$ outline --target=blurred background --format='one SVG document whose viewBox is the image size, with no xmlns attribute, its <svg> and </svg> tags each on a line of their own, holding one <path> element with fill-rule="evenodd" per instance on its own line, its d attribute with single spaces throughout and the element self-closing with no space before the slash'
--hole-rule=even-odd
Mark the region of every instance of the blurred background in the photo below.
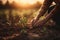
<svg viewBox="0 0 60 40">
<path fill-rule="evenodd" d="M 48 19 L 48 22 L 44 25 L 45 26 L 40 29 L 40 27 L 38 27 L 32 28 L 30 22 L 31 24 L 31 22 L 35 17 L 36 19 L 36 17 L 39 13 L 41 5 L 43 4 L 44 0 L 0 0 L 0 39 L 3 40 L 51 40 L 49 39 L 54 40 L 57 35 L 58 39 L 60 36 L 58 36 L 59 32 L 55 30 L 51 31 L 53 30 L 48 29 L 48 27 L 52 27 L 53 28 L 52 26 L 56 25 L 55 24 L 55 23 L 52 19 L 52 17 L 49 21 Z M 54 1 L 51 6 L 55 5 Z M 48 37 L 48 38 L 47 39 L 47 37 Z"/>
</svg>

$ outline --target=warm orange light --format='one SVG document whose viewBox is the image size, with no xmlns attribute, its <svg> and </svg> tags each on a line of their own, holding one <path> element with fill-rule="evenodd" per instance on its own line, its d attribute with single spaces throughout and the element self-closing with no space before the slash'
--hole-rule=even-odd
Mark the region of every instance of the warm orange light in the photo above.
<svg viewBox="0 0 60 40">
<path fill-rule="evenodd" d="M 34 0 L 20 0 L 20 3 L 27 4 L 31 4 L 31 5 L 36 3 L 36 1 Z"/>
<path fill-rule="evenodd" d="M 11 4 L 12 2 L 13 1 L 14 1 L 21 4 L 33 4 L 37 2 L 38 1 L 41 3 L 43 3 L 44 0 L 7 0 L 10 2 Z M 8 1 L 6 0 L 2 0 L 4 4 L 6 1 Z"/>
<path fill-rule="evenodd" d="M 32 7 L 36 5 L 40 5 L 38 4 L 39 2 L 41 6 L 41 3 L 42 5 L 44 0 L 8 0 L 10 4 L 14 4 L 12 6 L 18 7 L 19 9 L 19 7 L 26 8 Z M 7 0 L 2 0 L 3 2 L 3 4 L 5 4 Z"/>
<path fill-rule="evenodd" d="M 40 2 L 42 4 L 44 0 L 13 0 L 16 2 L 23 5 L 28 5 L 26 4 L 32 5 L 38 2 Z"/>
</svg>

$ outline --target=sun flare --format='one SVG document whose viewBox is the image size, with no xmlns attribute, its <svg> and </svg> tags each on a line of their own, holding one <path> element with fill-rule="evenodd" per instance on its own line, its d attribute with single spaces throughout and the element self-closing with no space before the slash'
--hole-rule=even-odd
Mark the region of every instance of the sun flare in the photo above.
<svg viewBox="0 0 60 40">
<path fill-rule="evenodd" d="M 32 5 L 38 2 L 43 3 L 44 0 L 13 0 L 16 2 L 20 4 L 25 5 L 29 4 Z"/>
<path fill-rule="evenodd" d="M 45 0 L 8 0 L 11 5 L 15 7 L 16 7 L 20 8 L 19 7 L 24 8 L 35 7 L 35 6 L 39 7 L 37 6 L 43 4 L 43 1 Z M 5 4 L 7 0 L 2 0 L 3 4 Z"/>
</svg>

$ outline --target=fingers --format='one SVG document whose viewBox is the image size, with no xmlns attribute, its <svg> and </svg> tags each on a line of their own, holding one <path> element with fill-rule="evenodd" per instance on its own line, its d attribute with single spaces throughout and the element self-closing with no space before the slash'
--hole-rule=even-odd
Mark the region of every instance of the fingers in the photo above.
<svg viewBox="0 0 60 40">
<path fill-rule="evenodd" d="M 55 10 L 56 12 L 58 8 L 57 7 L 59 6 L 57 6 L 46 16 L 47 17 L 42 20 L 40 18 L 40 20 L 38 19 L 42 16 L 44 16 L 44 14 L 47 10 L 53 1 L 51 0 L 45 0 L 42 6 L 40 12 L 39 10 L 39 14 L 36 19 L 32 21 L 32 25 L 35 26 L 43 26 L 46 22 L 47 21 L 50 19 L 55 12 Z M 47 6 L 47 4 L 48 4 L 48 5 Z"/>
<path fill-rule="evenodd" d="M 38 14 L 37 19 L 38 21 L 40 17 L 45 14 L 51 4 L 52 4 L 53 0 L 45 0 L 39 11 L 39 16 Z"/>
<path fill-rule="evenodd" d="M 32 25 L 34 25 L 39 19 L 42 15 L 44 15 L 47 10 L 53 1 L 54 0 L 45 0 L 43 4 L 39 10 L 39 14 L 38 14 L 37 18 L 32 21 Z"/>
<path fill-rule="evenodd" d="M 55 13 L 57 11 L 60 9 L 60 6 L 59 5 L 55 5 L 57 6 L 46 16 L 41 18 L 43 18 L 44 19 L 39 18 L 41 19 L 37 21 L 34 25 L 35 26 L 41 26 L 41 27 L 52 17 Z M 44 15 L 43 14 L 43 16 L 44 16 Z"/>
</svg>

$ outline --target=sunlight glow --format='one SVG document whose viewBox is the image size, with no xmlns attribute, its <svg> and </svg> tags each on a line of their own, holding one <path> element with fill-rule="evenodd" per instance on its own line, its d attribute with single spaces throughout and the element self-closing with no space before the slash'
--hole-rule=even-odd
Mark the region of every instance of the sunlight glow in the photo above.
<svg viewBox="0 0 60 40">
<path fill-rule="evenodd" d="M 37 2 L 34 0 L 20 0 L 20 3 L 27 4 L 35 4 Z"/>
<path fill-rule="evenodd" d="M 16 2 L 20 4 L 25 5 L 30 4 L 30 5 L 34 4 L 38 2 L 43 3 L 44 0 L 13 0 Z"/>
<path fill-rule="evenodd" d="M 11 3 L 14 1 L 17 3 L 24 4 L 33 4 L 37 2 L 43 3 L 44 0 L 9 0 L 8 1 Z M 4 4 L 6 2 L 8 0 L 3 0 L 2 0 Z"/>
<path fill-rule="evenodd" d="M 42 5 L 44 0 L 8 0 L 10 4 L 12 4 L 17 7 L 21 7 L 24 8 L 22 7 L 27 8 L 36 4 L 36 5 L 40 5 L 39 4 L 36 3 L 40 3 L 41 6 L 41 3 Z M 3 2 L 3 4 L 5 4 L 7 0 L 2 0 Z"/>
</svg>

